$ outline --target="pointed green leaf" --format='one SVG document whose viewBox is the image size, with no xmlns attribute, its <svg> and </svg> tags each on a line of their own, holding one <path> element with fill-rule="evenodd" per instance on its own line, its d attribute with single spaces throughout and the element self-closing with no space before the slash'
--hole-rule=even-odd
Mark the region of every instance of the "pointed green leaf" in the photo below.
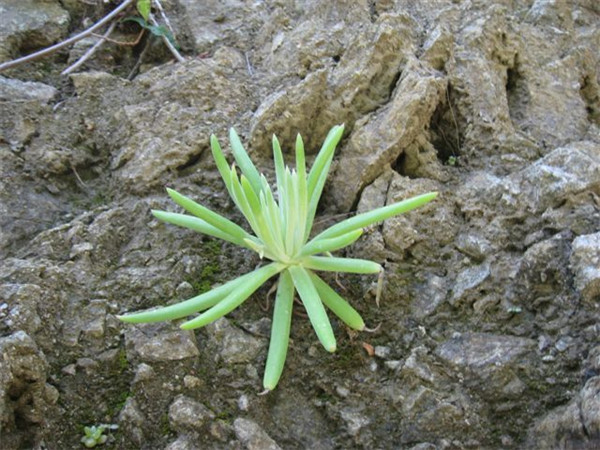
<svg viewBox="0 0 600 450">
<path fill-rule="evenodd" d="M 230 141 L 234 157 L 242 173 L 249 181 L 256 194 L 260 193 L 261 186 L 259 173 L 249 157 L 240 140 L 234 128 L 230 128 Z"/>
<path fill-rule="evenodd" d="M 344 125 L 334 126 L 329 132 L 314 162 L 308 177 L 308 190 L 309 198 L 312 198 L 315 193 L 315 189 L 318 181 L 321 177 L 322 173 L 327 165 L 327 161 L 330 161 L 337 145 L 342 137 L 344 129 Z M 319 192 L 316 196 L 320 196 Z"/>
<path fill-rule="evenodd" d="M 300 179 L 306 179 L 306 168 L 305 157 L 304 144 L 300 134 L 298 134 L 296 140 L 296 170 Z"/>
<path fill-rule="evenodd" d="M 313 240 L 336 237 L 359 228 L 363 228 L 372 224 L 383 221 L 389 218 L 414 209 L 431 201 L 438 196 L 438 192 L 431 192 L 417 196 L 389 205 L 366 212 L 345 220 L 329 228 L 316 236 Z"/>
<path fill-rule="evenodd" d="M 197 217 L 182 214 L 156 210 L 151 210 L 152 214 L 158 219 L 162 221 L 183 227 L 227 241 L 243 247 L 249 248 L 245 241 L 211 225 L 205 221 Z"/>
<path fill-rule="evenodd" d="M 312 281 L 323 303 L 347 325 L 351 328 L 360 331 L 364 330 L 365 326 L 363 319 L 357 311 L 342 297 L 317 275 L 315 273 L 309 272 Z"/>
<path fill-rule="evenodd" d="M 273 152 L 276 175 L 276 183 L 279 202 L 280 208 L 282 205 L 282 197 L 284 189 L 285 167 L 283 156 L 279 142 L 276 136 L 273 134 L 272 144 L 273 142 Z"/>
<path fill-rule="evenodd" d="M 224 299 L 211 308 L 195 318 L 182 324 L 180 327 L 187 330 L 201 327 L 216 320 L 230 312 L 242 303 L 259 288 L 262 284 L 285 268 L 283 264 L 271 263 L 250 273 L 248 278 Z"/>
<path fill-rule="evenodd" d="M 293 305 L 294 291 L 294 285 L 291 277 L 288 271 L 284 269 L 279 278 L 271 329 L 271 335 L 263 382 L 264 389 L 273 390 L 277 385 L 283 370 L 286 358 L 288 348 Z"/>
<path fill-rule="evenodd" d="M 185 209 L 192 214 L 200 218 L 216 228 L 223 230 L 228 234 L 236 237 L 242 240 L 250 236 L 248 233 L 236 224 L 220 215 L 201 205 L 172 189 L 167 188 L 167 191 L 170 196 L 177 204 Z"/>
<path fill-rule="evenodd" d="M 137 0 L 136 5 L 136 7 L 138 11 L 141 16 L 146 22 L 148 21 L 151 8 L 151 0 Z"/>
<path fill-rule="evenodd" d="M 246 282 L 248 277 L 254 273 L 251 272 L 224 284 L 207 292 L 187 300 L 164 307 L 145 311 L 118 316 L 120 320 L 130 323 L 142 323 L 162 321 L 178 319 L 212 307 L 240 286 Z"/>
<path fill-rule="evenodd" d="M 307 195 L 309 199 L 307 209 L 304 233 L 304 240 L 307 240 L 311 232 L 318 205 L 323 189 L 325 185 L 334 154 L 335 148 L 343 133 L 343 125 L 331 129 L 314 163 L 308 178 L 307 185 Z"/>
<path fill-rule="evenodd" d="M 334 238 L 314 240 L 304 246 L 300 252 L 300 256 L 306 256 L 318 253 L 322 253 L 334 251 L 345 247 L 353 243 L 361 236 L 363 231 L 362 228 Z"/>
<path fill-rule="evenodd" d="M 231 178 L 230 167 L 227 161 L 224 156 L 219 143 L 217 137 L 213 134 L 210 139 L 211 145 L 211 150 L 216 164 L 219 172 L 231 197 L 232 194 L 231 185 Z"/>
<path fill-rule="evenodd" d="M 251 207 L 244 193 L 243 189 L 239 180 L 234 166 L 232 166 L 231 171 L 232 197 L 238 208 L 242 213 L 246 219 L 253 231 L 257 234 L 258 227 Z"/>
<path fill-rule="evenodd" d="M 308 271 L 301 266 L 290 266 L 288 270 L 293 280 L 295 287 L 298 292 L 307 312 L 310 321 L 320 341 L 327 351 L 332 352 L 336 351 L 336 343 L 332 328 L 326 312 L 315 287 L 311 280 Z"/>
<path fill-rule="evenodd" d="M 302 265 L 308 269 L 324 271 L 341 272 L 368 274 L 378 273 L 383 269 L 380 265 L 372 261 L 360 259 L 319 256 L 306 256 L 301 261 Z"/>
</svg>

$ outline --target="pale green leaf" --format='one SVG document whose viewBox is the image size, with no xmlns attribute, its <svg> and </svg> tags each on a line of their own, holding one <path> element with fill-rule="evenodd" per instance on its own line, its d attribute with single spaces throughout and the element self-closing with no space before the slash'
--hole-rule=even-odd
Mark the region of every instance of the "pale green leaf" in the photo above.
<svg viewBox="0 0 600 450">
<path fill-rule="evenodd" d="M 295 287 L 298 292 L 309 317 L 309 319 L 320 341 L 327 351 L 332 352 L 336 351 L 336 342 L 331 325 L 326 312 L 315 287 L 311 280 L 308 271 L 301 266 L 290 266 L 288 270 L 293 280 Z"/>
<path fill-rule="evenodd" d="M 313 240 L 336 237 L 359 228 L 363 228 L 402 213 L 410 211 L 431 201 L 438 195 L 436 191 L 417 196 L 389 205 L 366 212 L 345 220 L 327 229 L 315 237 Z"/>
<path fill-rule="evenodd" d="M 362 331 L 365 327 L 364 321 L 358 312 L 343 298 L 316 274 L 309 272 L 312 281 L 323 303 L 347 325 L 351 328 L 357 330 Z"/>
<path fill-rule="evenodd" d="M 309 256 L 302 258 L 301 263 L 303 266 L 309 269 L 324 271 L 341 272 L 369 274 L 378 273 L 383 269 L 380 265 L 372 261 L 368 260 L 349 258 L 344 258 L 324 256 Z"/>
<path fill-rule="evenodd" d="M 214 321 L 230 312 L 242 303 L 259 288 L 262 284 L 285 268 L 283 264 L 271 263 L 270 264 L 254 271 L 249 274 L 250 276 L 234 291 L 214 306 L 197 317 L 182 324 L 181 328 L 186 330 L 198 328 Z"/>
<path fill-rule="evenodd" d="M 227 241 L 243 247 L 248 247 L 244 239 L 240 239 L 238 236 L 234 236 L 221 229 L 216 228 L 200 218 L 183 214 L 155 210 L 151 210 L 152 214 L 158 219 L 162 221 L 183 227 Z"/>
<path fill-rule="evenodd" d="M 167 188 L 167 192 L 174 201 L 189 212 L 207 222 L 211 225 L 222 230 L 228 234 L 242 240 L 249 237 L 250 235 L 238 225 L 220 215 L 201 205 L 172 189 Z"/>
<path fill-rule="evenodd" d="M 278 285 L 273 315 L 273 319 L 271 329 L 271 336 L 263 381 L 264 388 L 268 390 L 273 390 L 278 383 L 285 363 L 288 348 L 293 306 L 294 290 L 294 285 L 291 277 L 288 271 L 284 270 L 280 275 Z"/>
<path fill-rule="evenodd" d="M 362 228 L 334 238 L 314 240 L 306 244 L 302 249 L 300 256 L 306 256 L 318 253 L 322 253 L 334 251 L 345 247 L 356 241 L 362 234 Z"/>
<path fill-rule="evenodd" d="M 242 173 L 249 181 L 255 193 L 258 195 L 261 188 L 260 177 L 259 173 L 244 148 L 234 128 L 230 128 L 230 141 L 234 157 Z"/>
</svg>

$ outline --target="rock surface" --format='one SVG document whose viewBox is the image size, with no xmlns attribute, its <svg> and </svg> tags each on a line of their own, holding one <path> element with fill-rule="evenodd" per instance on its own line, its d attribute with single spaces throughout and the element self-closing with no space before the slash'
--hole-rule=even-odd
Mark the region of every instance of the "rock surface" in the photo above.
<svg viewBox="0 0 600 450">
<path fill-rule="evenodd" d="M 70 16 L 61 6 L 60 2 L 54 0 L 39 2 L 32 0 L 5 0 L 0 7 L 0 14 L 3 18 L 0 28 L 0 61 L 10 60 L 20 52 L 30 50 L 36 50 L 54 44 L 67 33 Z"/>
<path fill-rule="evenodd" d="M 242 443 L 247 450 L 279 450 L 281 447 L 272 439 L 268 435 L 265 431 L 261 429 L 259 425 L 248 419 L 239 418 L 234 421 L 234 429 L 237 437 Z"/>
<path fill-rule="evenodd" d="M 91 41 L 2 73 L 0 80 L 0 364 L 0 438 L 3 448 L 78 448 L 82 425 L 110 424 L 107 444 L 117 448 L 221 449 L 450 448 L 600 448 L 599 402 L 600 352 L 600 241 L 600 8 L 597 1 L 532 0 L 456 1 L 361 0 L 252 2 L 175 0 L 162 3 L 187 61 L 177 64 L 159 40 L 144 39 L 135 47 L 112 44 L 68 78 L 59 75 Z M 241 224 L 210 156 L 209 134 L 216 133 L 230 161 L 227 130 L 233 125 L 262 172 L 272 177 L 271 136 L 276 132 L 288 157 L 297 132 L 302 134 L 310 164 L 330 127 L 341 122 L 346 126 L 319 209 L 316 227 L 431 190 L 441 192 L 434 203 L 368 228 L 347 254 L 383 263 L 385 272 L 380 308 L 375 308 L 376 277 L 339 276 L 337 285 L 375 331 L 356 335 L 334 321 L 338 350 L 334 355 L 321 350 L 306 318 L 294 313 L 290 349 L 281 382 L 275 391 L 259 397 L 270 326 L 266 286 L 225 319 L 191 333 L 179 330 L 177 323 L 138 325 L 120 323 L 116 315 L 184 300 L 251 270 L 261 263 L 255 254 L 152 219 L 151 209 L 180 210 L 168 200 L 163 186 L 172 187 Z M 106 15 L 116 2 L 9 1 L 0 5 L 0 62 L 57 42 Z M 130 23 L 117 26 L 118 39 L 134 41 L 138 26 Z"/>
</svg>

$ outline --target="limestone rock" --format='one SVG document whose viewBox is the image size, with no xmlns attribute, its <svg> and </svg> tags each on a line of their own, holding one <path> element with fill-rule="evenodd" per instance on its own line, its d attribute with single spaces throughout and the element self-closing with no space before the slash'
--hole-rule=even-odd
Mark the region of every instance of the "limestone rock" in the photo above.
<svg viewBox="0 0 600 450">
<path fill-rule="evenodd" d="M 42 48 L 54 44 L 68 32 L 69 14 L 63 9 L 58 1 L 50 1 L 38 2 L 34 0 L 5 0 L 0 7 L 0 14 L 3 18 L 0 27 L 0 61 L 5 61 L 18 56 L 21 50 Z"/>
<path fill-rule="evenodd" d="M 173 331 L 168 331 L 164 325 L 159 325 L 149 324 L 130 327 L 126 328 L 126 344 L 130 358 L 139 358 L 143 361 L 152 362 L 169 361 L 173 361 L 196 357 L 199 353 L 192 333 L 183 330 Z"/>
<path fill-rule="evenodd" d="M 172 428 L 177 431 L 200 431 L 207 422 L 215 417 L 214 413 L 207 408 L 203 404 L 185 396 L 178 396 L 169 408 L 169 421 Z"/>
<path fill-rule="evenodd" d="M 220 358 L 227 364 L 235 364 L 252 362 L 264 346 L 264 342 L 256 338 L 240 329 L 235 327 L 225 318 L 221 318 L 207 327 L 210 333 L 210 343 L 216 348 L 215 353 Z"/>
<path fill-rule="evenodd" d="M 519 378 L 518 373 L 521 367 L 530 363 L 531 355 L 536 343 L 529 339 L 503 335 L 495 335 L 483 333 L 466 333 L 460 336 L 450 339 L 439 345 L 435 352 L 440 359 L 462 372 L 472 385 L 480 394 L 489 399 L 498 401 L 504 399 L 516 398 L 521 395 L 525 388 L 524 382 Z"/>
<path fill-rule="evenodd" d="M 575 273 L 575 283 L 577 288 L 581 293 L 584 299 L 589 302 L 592 302 L 600 297 L 600 232 L 595 234 L 580 236 L 573 241 L 571 259 L 571 263 L 572 269 Z"/>
<path fill-rule="evenodd" d="M 242 418 L 237 418 L 234 422 L 234 428 L 236 436 L 242 443 L 247 450 L 279 450 L 280 446 L 255 422 L 251 420 Z"/>
<path fill-rule="evenodd" d="M 19 331 L 10 335 L 0 338 L 0 358 L 3 362 L 0 366 L 0 435 L 2 435 L 3 448 L 10 450 L 16 449 L 28 445 L 36 445 L 39 440 L 40 431 L 47 419 L 47 415 L 53 412 L 53 405 L 58 399 L 58 394 L 55 388 L 46 384 L 47 363 L 43 354 L 38 349 L 34 341 L 24 331 Z"/>
<path fill-rule="evenodd" d="M 24 82 L 19 80 L 7 78 L 0 76 L 0 101 L 36 101 L 42 103 L 48 103 L 55 99 L 58 95 L 58 90 L 51 86 L 37 82 Z"/>
</svg>

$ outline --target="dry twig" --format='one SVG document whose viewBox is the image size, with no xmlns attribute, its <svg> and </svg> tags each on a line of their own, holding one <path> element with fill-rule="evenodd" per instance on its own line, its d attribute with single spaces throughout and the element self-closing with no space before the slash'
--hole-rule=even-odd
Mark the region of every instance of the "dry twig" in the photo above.
<svg viewBox="0 0 600 450">
<path fill-rule="evenodd" d="M 112 22 L 106 31 L 95 44 L 91 47 L 73 64 L 64 70 L 60 75 L 67 75 L 69 74 L 78 68 L 97 51 L 100 46 L 105 42 L 113 31 L 116 26 L 116 22 Z"/>
<path fill-rule="evenodd" d="M 180 54 L 167 37 L 168 36 L 162 35 L 161 37 L 163 41 L 168 48 L 178 61 L 179 62 L 184 62 L 185 60 L 181 54 Z M 159 26 L 159 25 L 155 18 L 153 14 L 149 14 L 149 20 L 151 24 L 157 27 Z"/>
</svg>

